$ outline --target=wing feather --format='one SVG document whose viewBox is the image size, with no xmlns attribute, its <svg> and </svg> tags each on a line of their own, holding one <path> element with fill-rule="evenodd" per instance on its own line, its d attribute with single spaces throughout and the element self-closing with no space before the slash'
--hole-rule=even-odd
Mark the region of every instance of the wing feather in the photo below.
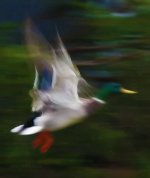
<svg viewBox="0 0 150 178">
<path fill-rule="evenodd" d="M 81 92 L 81 87 L 79 87 L 79 81 L 83 80 L 78 69 L 73 63 L 66 49 L 63 44 L 59 35 L 58 36 L 58 41 L 57 48 L 53 49 L 40 33 L 36 32 L 38 31 L 33 28 L 33 26 L 30 21 L 28 21 L 26 31 L 26 37 L 27 47 L 29 50 L 30 55 L 32 58 L 35 64 L 35 77 L 33 87 L 33 89 L 38 89 L 39 91 L 40 96 L 42 100 L 48 100 L 58 105 L 69 107 L 73 107 L 78 105 L 81 102 L 78 93 L 79 95 L 79 89 Z"/>
</svg>

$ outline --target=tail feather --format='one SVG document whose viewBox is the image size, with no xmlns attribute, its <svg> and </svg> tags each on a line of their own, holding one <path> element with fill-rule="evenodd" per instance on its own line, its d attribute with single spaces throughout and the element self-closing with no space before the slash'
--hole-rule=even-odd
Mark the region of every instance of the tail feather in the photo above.
<svg viewBox="0 0 150 178">
<path fill-rule="evenodd" d="M 11 133 L 18 133 L 23 129 L 24 125 L 20 125 L 16 127 L 15 127 L 9 131 L 13 132 Z"/>
<path fill-rule="evenodd" d="M 22 130 L 19 134 L 22 135 L 30 135 L 35 134 L 42 131 L 44 128 L 41 126 L 31 126 L 33 127 L 29 127 Z"/>
<path fill-rule="evenodd" d="M 24 128 L 24 125 L 20 125 L 16 127 L 15 127 L 9 131 L 13 132 L 11 133 L 19 133 L 21 135 L 31 135 L 39 132 L 45 129 L 41 126 L 35 126 Z"/>
<path fill-rule="evenodd" d="M 34 112 L 33 112 L 29 119 L 29 120 L 26 121 L 25 124 L 17 126 L 18 127 L 15 127 L 12 129 L 11 130 L 12 133 L 19 133 L 21 135 L 29 135 L 40 132 L 42 129 L 43 131 L 43 127 L 41 126 L 36 126 L 34 125 L 34 121 L 37 117 L 41 116 L 42 113 L 38 111 Z"/>
</svg>

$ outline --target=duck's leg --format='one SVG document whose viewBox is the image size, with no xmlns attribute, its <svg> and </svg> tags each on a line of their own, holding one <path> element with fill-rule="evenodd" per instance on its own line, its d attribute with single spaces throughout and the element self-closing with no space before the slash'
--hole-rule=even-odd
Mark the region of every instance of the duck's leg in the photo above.
<svg viewBox="0 0 150 178">
<path fill-rule="evenodd" d="M 46 153 L 48 150 L 52 145 L 54 140 L 53 137 L 49 131 L 44 131 L 43 134 L 43 139 L 44 143 L 41 147 L 40 149 L 41 153 Z"/>
<path fill-rule="evenodd" d="M 32 143 L 34 149 L 40 146 L 43 142 L 43 136 L 42 132 L 39 132 L 36 136 Z"/>
<path fill-rule="evenodd" d="M 42 152 L 40 153 L 46 153 L 51 146 L 52 146 L 53 142 L 53 138 L 49 131 L 43 131 L 39 133 L 38 134 L 33 142 L 33 148 L 36 148 L 40 146 L 41 145 L 40 151 Z"/>
</svg>

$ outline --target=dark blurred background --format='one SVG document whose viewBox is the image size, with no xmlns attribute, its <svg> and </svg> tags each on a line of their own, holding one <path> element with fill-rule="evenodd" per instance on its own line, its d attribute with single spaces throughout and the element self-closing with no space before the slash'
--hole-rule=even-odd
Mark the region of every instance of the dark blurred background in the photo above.
<svg viewBox="0 0 150 178">
<path fill-rule="evenodd" d="M 0 143 L 0 178 L 62 178 L 142 178 L 150 178 L 150 172 L 150 93 L 149 95 L 150 87 L 150 55 L 149 51 L 150 47 L 150 0 L 144 0 L 54 0 L 0 0 L 0 69 L 1 73 L 0 78 Z M 108 82 L 119 82 L 125 87 L 140 92 L 135 96 L 121 95 L 117 95 L 110 98 L 105 107 L 88 118 L 85 122 L 57 132 L 53 133 L 55 140 L 53 147 L 45 154 L 40 154 L 38 150 L 33 150 L 31 144 L 34 136 L 19 136 L 10 133 L 10 129 L 23 122 L 29 117 L 31 100 L 27 93 L 32 86 L 34 74 L 26 48 L 24 37 L 25 20 L 30 17 L 34 23 L 50 43 L 55 42 L 57 28 L 73 60 L 78 66 L 83 76 L 95 87 L 99 87 Z"/>
</svg>

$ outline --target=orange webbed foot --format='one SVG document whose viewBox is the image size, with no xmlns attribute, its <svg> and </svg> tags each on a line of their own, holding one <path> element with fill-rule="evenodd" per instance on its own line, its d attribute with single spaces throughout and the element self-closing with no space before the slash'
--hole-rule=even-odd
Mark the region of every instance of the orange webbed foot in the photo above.
<svg viewBox="0 0 150 178">
<path fill-rule="evenodd" d="M 37 147 L 41 146 L 40 149 L 41 154 L 42 153 L 46 153 L 52 145 L 53 143 L 53 138 L 51 134 L 49 134 L 51 133 L 47 131 L 43 131 L 39 133 L 38 134 L 33 142 L 33 148 L 37 148 Z"/>
</svg>

